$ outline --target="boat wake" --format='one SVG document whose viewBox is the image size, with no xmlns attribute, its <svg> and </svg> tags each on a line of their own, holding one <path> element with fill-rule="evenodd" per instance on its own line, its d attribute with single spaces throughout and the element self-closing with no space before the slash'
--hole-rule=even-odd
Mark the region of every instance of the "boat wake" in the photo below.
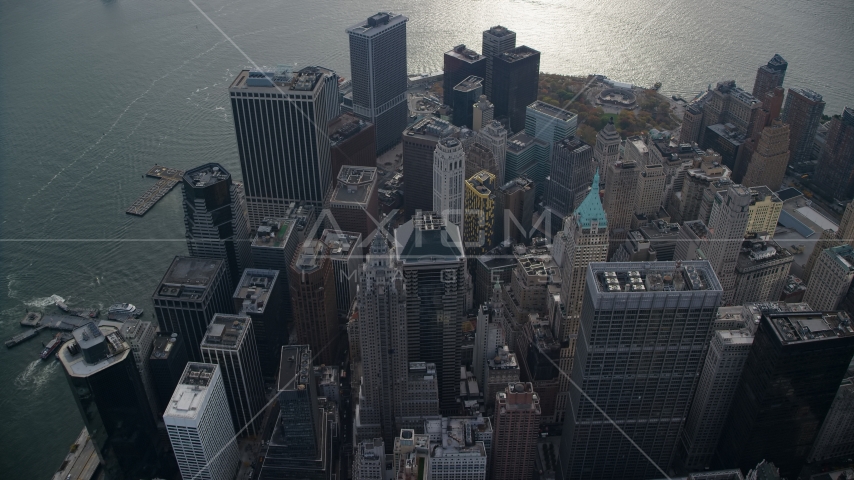
<svg viewBox="0 0 854 480">
<path fill-rule="evenodd" d="M 48 362 L 37 359 L 27 365 L 27 367 L 15 378 L 14 383 L 17 388 L 24 390 L 31 390 L 37 392 L 52 378 L 54 373 L 59 367 L 59 362 L 52 361 Z"/>
<path fill-rule="evenodd" d="M 65 302 L 65 299 L 58 295 L 55 294 L 48 297 L 37 298 L 24 302 L 25 305 L 29 307 L 40 308 L 55 304 L 58 301 Z"/>
</svg>

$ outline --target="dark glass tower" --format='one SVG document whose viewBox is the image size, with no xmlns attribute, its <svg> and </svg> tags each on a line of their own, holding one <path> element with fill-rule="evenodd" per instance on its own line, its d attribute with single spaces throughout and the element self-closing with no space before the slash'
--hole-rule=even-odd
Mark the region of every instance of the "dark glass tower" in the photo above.
<svg viewBox="0 0 854 480">
<path fill-rule="evenodd" d="M 495 117 L 507 116 L 509 122 L 509 130 L 514 133 L 525 129 L 526 107 L 537 100 L 539 80 L 540 52 L 526 46 L 521 46 L 510 50 L 506 51 L 495 58 L 493 62 L 492 95 L 490 99 L 495 107 Z"/>
<path fill-rule="evenodd" d="M 854 197 L 854 109 L 846 107 L 841 116 L 834 116 L 830 123 L 825 144 L 816 167 L 814 182 L 821 192 L 839 199 L 847 200 Z"/>
<path fill-rule="evenodd" d="M 443 83 L 443 102 L 447 105 L 453 105 L 453 91 L 455 86 L 470 76 L 474 76 L 484 78 L 486 74 L 486 57 L 468 48 L 464 45 L 459 45 L 444 54 Z"/>
<path fill-rule="evenodd" d="M 107 326 L 99 328 L 91 322 L 71 332 L 74 338 L 61 347 L 58 357 L 63 366 L 76 403 L 109 480 L 151 478 L 158 473 L 159 464 L 157 456 L 157 431 L 141 378 L 133 357 L 130 345 L 115 327 Z"/>
<path fill-rule="evenodd" d="M 161 332 L 154 339 L 152 353 L 148 360 L 150 372 L 157 400 L 157 408 L 160 413 L 164 412 L 188 362 L 187 350 L 183 338 L 176 333 L 165 333 Z"/>
<path fill-rule="evenodd" d="M 780 469 L 781 477 L 796 479 L 806 461 L 824 419 L 832 403 L 854 353 L 854 337 L 850 317 L 845 313 L 792 312 L 764 314 L 749 353 L 718 447 L 718 455 L 722 465 L 739 467 L 745 472 L 764 459 L 775 464 Z"/>
<path fill-rule="evenodd" d="M 287 343 L 288 327 L 283 303 L 287 287 L 279 278 L 280 274 L 279 270 L 246 269 L 233 295 L 235 311 L 252 319 L 252 325 L 255 331 L 255 337 L 262 373 L 265 378 L 272 378 L 276 375 L 279 364 L 279 354 L 281 346 Z"/>
<path fill-rule="evenodd" d="M 482 37 L 482 52 L 486 59 L 486 63 L 484 79 L 484 93 L 492 100 L 493 91 L 492 88 L 494 75 L 493 73 L 495 58 L 502 53 L 516 47 L 516 33 L 501 25 L 496 25 L 484 31 Z"/>
<path fill-rule="evenodd" d="M 386 151 L 399 142 L 401 135 L 407 124 L 408 110 L 406 99 L 407 77 L 406 26 L 408 18 L 402 15 L 389 12 L 380 12 L 357 24 L 345 29 L 349 37 L 351 70 L 353 90 L 353 110 L 356 115 L 374 124 L 376 129 L 376 142 L 377 154 Z"/>
<path fill-rule="evenodd" d="M 473 124 L 473 108 L 482 94 L 483 89 L 482 84 L 483 78 L 476 76 L 469 76 L 457 84 L 452 88 L 450 103 L 453 109 L 453 122 L 455 126 L 472 128 Z"/>
<path fill-rule="evenodd" d="M 243 269 L 249 265 L 250 257 L 249 233 L 242 186 L 234 183 L 230 174 L 220 164 L 210 163 L 187 171 L 183 177 L 184 219 L 189 256 L 204 258 L 218 258 L 224 260 L 230 284 L 235 285 L 240 277 Z"/>
</svg>

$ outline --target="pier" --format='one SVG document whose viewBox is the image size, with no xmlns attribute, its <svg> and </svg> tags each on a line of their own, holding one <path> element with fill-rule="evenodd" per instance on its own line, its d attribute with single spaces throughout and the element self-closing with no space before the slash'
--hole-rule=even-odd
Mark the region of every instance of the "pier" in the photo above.
<svg viewBox="0 0 854 480">
<path fill-rule="evenodd" d="M 43 329 L 48 328 L 45 326 L 40 326 L 33 329 L 24 332 L 14 336 L 5 342 L 6 347 L 9 348 L 16 346 L 25 341 L 35 337 Z"/>
<path fill-rule="evenodd" d="M 138 198 L 126 211 L 127 214 L 142 216 L 149 210 L 174 187 L 181 181 L 184 171 L 156 165 L 146 173 L 146 176 L 159 179 L 158 181 Z"/>
</svg>

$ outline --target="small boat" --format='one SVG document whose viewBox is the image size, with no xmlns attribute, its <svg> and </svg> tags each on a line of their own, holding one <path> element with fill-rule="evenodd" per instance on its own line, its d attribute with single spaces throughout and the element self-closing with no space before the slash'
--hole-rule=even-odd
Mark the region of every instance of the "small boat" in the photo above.
<svg viewBox="0 0 854 480">
<path fill-rule="evenodd" d="M 136 312 L 137 308 L 133 305 L 128 303 L 118 303 L 109 307 L 108 314 L 127 315 L 132 315 Z"/>
<path fill-rule="evenodd" d="M 59 300 L 58 299 L 55 303 L 57 307 L 61 309 L 62 311 L 67 312 L 69 311 L 69 307 L 63 301 Z"/>
<path fill-rule="evenodd" d="M 61 333 L 58 333 L 54 338 L 45 345 L 43 350 L 40 355 L 41 360 L 45 360 L 55 353 L 62 343 L 61 338 Z"/>
</svg>

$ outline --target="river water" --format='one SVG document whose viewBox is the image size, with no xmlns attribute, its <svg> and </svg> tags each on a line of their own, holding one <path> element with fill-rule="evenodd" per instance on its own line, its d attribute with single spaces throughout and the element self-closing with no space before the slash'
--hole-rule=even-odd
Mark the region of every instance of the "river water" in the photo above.
<svg viewBox="0 0 854 480">
<path fill-rule="evenodd" d="M 132 302 L 151 312 L 150 296 L 173 256 L 185 252 L 180 194 L 173 191 L 142 219 L 123 212 L 154 181 L 141 175 L 156 163 L 183 169 L 214 160 L 240 176 L 226 87 L 248 61 L 186 0 L 0 0 L 0 282 L 0 338 L 21 332 L 18 322 L 27 309 L 53 310 L 52 303 L 59 296 L 70 305 L 106 307 L 115 302 Z M 500 22 L 517 32 L 517 44 L 526 44 L 542 51 L 542 71 L 569 74 L 601 73 L 618 80 L 647 86 L 661 80 L 663 93 L 688 96 L 721 79 L 733 78 L 750 91 L 756 68 L 778 52 L 789 62 L 786 86 L 807 86 L 824 95 L 828 113 L 837 113 L 854 99 L 850 89 L 854 71 L 854 3 L 850 0 L 663 1 L 509 0 L 334 1 L 198 0 L 198 6 L 258 64 L 324 65 L 349 76 L 346 26 L 386 8 L 408 15 L 409 72 L 440 70 L 443 51 L 462 42 L 480 51 L 480 31 Z M 40 343 L 50 337 L 45 331 L 36 339 L 0 354 L 0 477 L 12 479 L 47 478 L 59 465 L 83 424 L 58 363 L 38 361 Z"/>
</svg>

